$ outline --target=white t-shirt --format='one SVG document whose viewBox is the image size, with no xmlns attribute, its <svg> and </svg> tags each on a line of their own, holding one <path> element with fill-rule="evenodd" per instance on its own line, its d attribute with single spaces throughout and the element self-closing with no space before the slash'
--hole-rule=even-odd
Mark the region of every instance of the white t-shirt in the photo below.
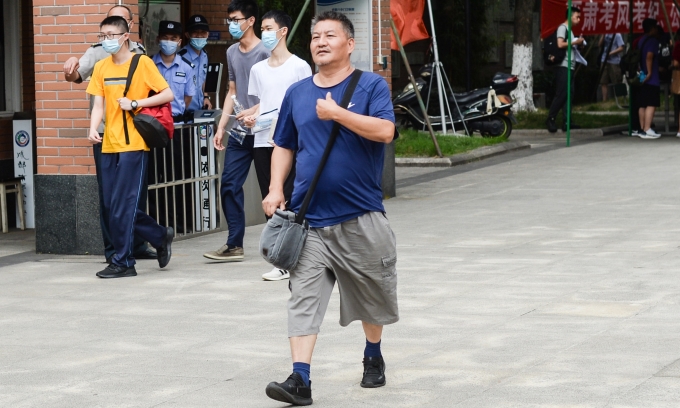
<svg viewBox="0 0 680 408">
<path fill-rule="evenodd" d="M 268 112 L 275 109 L 280 109 L 287 89 L 293 84 L 312 75 L 311 68 L 305 61 L 292 54 L 283 64 L 277 67 L 272 67 L 268 64 L 269 59 L 261 61 L 252 66 L 250 74 L 248 94 L 259 97 L 260 101 L 260 106 L 259 110 L 260 114 Z M 254 147 L 272 147 L 268 142 L 269 130 L 264 130 L 255 134 Z"/>
</svg>

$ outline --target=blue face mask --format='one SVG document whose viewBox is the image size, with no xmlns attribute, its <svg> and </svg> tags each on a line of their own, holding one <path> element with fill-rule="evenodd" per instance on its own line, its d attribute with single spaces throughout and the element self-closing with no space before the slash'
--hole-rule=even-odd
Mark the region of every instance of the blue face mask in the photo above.
<svg viewBox="0 0 680 408">
<path fill-rule="evenodd" d="M 231 22 L 229 26 L 229 31 L 233 38 L 236 39 L 240 39 L 247 30 L 249 27 L 245 30 L 241 30 L 240 26 L 242 26 L 237 22 Z"/>
<path fill-rule="evenodd" d="M 107 53 L 112 54 L 116 54 L 121 48 L 122 47 L 118 39 L 113 39 L 109 40 L 105 40 L 101 42 L 103 48 Z"/>
<path fill-rule="evenodd" d="M 194 49 L 199 50 L 199 51 L 203 49 L 207 43 L 207 38 L 191 38 L 190 40 L 190 44 Z"/>
<path fill-rule="evenodd" d="M 165 40 L 161 40 L 160 43 L 161 52 L 165 55 L 168 56 L 173 54 L 177 52 L 176 51 L 178 46 L 177 42 Z"/>
<path fill-rule="evenodd" d="M 269 50 L 273 50 L 278 44 L 282 37 L 277 39 L 276 33 L 282 29 L 278 29 L 280 30 L 272 31 L 263 31 L 261 36 L 263 37 L 261 39 L 264 47 Z"/>
</svg>

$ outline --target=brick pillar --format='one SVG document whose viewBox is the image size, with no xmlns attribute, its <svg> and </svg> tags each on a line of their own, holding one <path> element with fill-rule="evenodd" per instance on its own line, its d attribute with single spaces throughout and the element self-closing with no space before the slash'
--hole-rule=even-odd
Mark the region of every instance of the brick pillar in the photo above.
<svg viewBox="0 0 680 408">
<path fill-rule="evenodd" d="M 391 81 L 392 67 L 390 43 L 391 36 L 390 13 L 390 0 L 373 0 L 373 16 L 372 20 L 373 36 L 373 54 L 374 58 L 373 65 L 373 71 L 378 74 L 384 77 L 391 89 Z M 382 65 L 378 63 L 377 57 L 381 55 L 387 58 L 387 68 L 383 70 Z M 378 3 L 380 3 L 380 15 L 378 12 L 379 10 Z"/>
<path fill-rule="evenodd" d="M 89 253 L 103 253 L 98 211 L 98 196 L 92 148 L 86 137 L 89 126 L 89 102 L 85 90 L 88 83 L 74 84 L 64 81 L 63 65 L 70 56 L 80 58 L 89 46 L 97 41 L 99 26 L 109 9 L 118 3 L 111 0 L 33 0 L 33 13 L 37 163 L 37 174 L 35 180 L 36 214 L 36 252 L 76 254 Z M 137 21 L 137 5 L 125 4 L 131 7 Z M 138 38 L 135 32 L 131 37 Z"/>
</svg>

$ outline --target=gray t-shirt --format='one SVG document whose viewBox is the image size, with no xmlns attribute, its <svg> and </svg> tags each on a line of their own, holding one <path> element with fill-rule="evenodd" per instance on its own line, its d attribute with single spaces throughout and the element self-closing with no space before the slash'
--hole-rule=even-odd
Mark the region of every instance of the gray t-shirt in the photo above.
<svg viewBox="0 0 680 408">
<path fill-rule="evenodd" d="M 236 96 L 238 101 L 247 109 L 259 103 L 259 97 L 248 94 L 250 74 L 252 66 L 261 61 L 269 58 L 270 52 L 263 45 L 260 41 L 252 50 L 246 53 L 242 52 L 239 48 L 239 43 L 234 44 L 227 49 L 227 60 L 229 81 L 234 81 L 236 84 Z"/>
<path fill-rule="evenodd" d="M 613 51 L 620 47 L 624 45 L 624 42 L 621 34 L 617 33 L 615 34 L 609 34 L 605 35 L 604 40 L 602 45 L 604 51 L 602 54 L 601 62 L 604 62 L 605 58 L 606 58 L 605 53 Z M 620 52 L 616 54 L 607 58 L 607 63 L 617 65 L 620 63 L 622 53 Z"/>
<path fill-rule="evenodd" d="M 567 27 L 564 23 L 558 27 L 557 32 L 557 38 L 561 38 L 567 41 Z M 576 46 L 572 46 L 571 69 L 574 70 L 576 64 L 574 56 L 574 51 L 576 48 Z M 565 55 L 564 60 L 560 64 L 561 68 L 562 67 L 568 68 L 568 56 Z M 571 33 L 571 37 L 572 45 L 576 38 L 573 34 L 573 29 Z"/>
</svg>

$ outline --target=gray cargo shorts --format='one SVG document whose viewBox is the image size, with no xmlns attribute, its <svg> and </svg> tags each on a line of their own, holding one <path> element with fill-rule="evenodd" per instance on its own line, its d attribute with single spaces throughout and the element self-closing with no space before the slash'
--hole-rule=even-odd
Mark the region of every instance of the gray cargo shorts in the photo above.
<svg viewBox="0 0 680 408">
<path fill-rule="evenodd" d="M 288 336 L 293 337 L 315 334 L 319 333 L 335 282 L 337 281 L 340 295 L 340 325 L 346 326 L 353 321 L 358 320 L 377 325 L 385 325 L 397 322 L 399 318 L 397 301 L 396 240 L 385 215 L 380 212 L 369 212 L 357 218 L 332 226 L 320 228 L 311 228 L 297 265 L 290 273 L 291 296 L 288 303 Z"/>
</svg>

